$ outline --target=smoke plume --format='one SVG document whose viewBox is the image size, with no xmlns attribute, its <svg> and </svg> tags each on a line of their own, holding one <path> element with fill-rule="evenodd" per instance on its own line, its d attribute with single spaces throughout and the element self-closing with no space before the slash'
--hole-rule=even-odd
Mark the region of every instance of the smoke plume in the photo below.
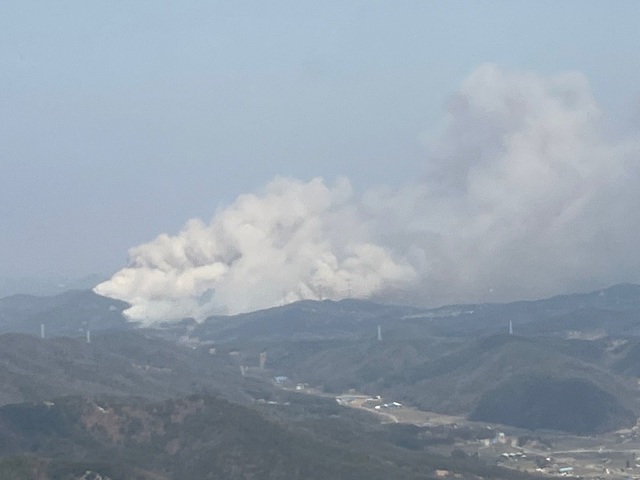
<svg viewBox="0 0 640 480">
<path fill-rule="evenodd" d="M 534 297 L 638 279 L 640 232 L 639 143 L 637 138 L 609 141 L 602 134 L 601 113 L 584 76 L 573 72 L 550 77 L 502 70 L 494 65 L 484 65 L 471 74 L 449 100 L 443 128 L 428 139 L 422 176 L 399 189 L 377 187 L 360 196 L 354 195 L 346 178 L 329 185 L 319 178 L 308 182 L 277 177 L 259 193 L 243 195 L 216 214 L 210 224 L 191 219 L 178 235 L 162 235 L 148 243 L 130 249 L 130 264 L 94 290 L 98 293 L 132 303 L 126 315 L 138 321 L 170 320 L 186 317 L 202 318 L 214 313 L 235 313 L 306 299 L 370 298 L 432 306 L 454 302 L 500 301 Z"/>
</svg>

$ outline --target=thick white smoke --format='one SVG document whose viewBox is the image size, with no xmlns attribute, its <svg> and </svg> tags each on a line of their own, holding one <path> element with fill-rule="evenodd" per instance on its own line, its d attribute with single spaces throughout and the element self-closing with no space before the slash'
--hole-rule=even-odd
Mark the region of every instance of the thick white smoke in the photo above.
<svg viewBox="0 0 640 480">
<path fill-rule="evenodd" d="M 334 188 L 328 188 L 320 178 L 304 183 L 297 180 L 276 178 L 259 195 L 241 195 L 232 205 L 218 213 L 209 225 L 192 219 L 177 236 L 160 235 L 155 241 L 130 249 L 131 266 L 117 272 L 111 280 L 96 286 L 96 293 L 128 301 L 133 305 L 126 313 L 134 320 L 173 319 L 188 316 L 200 318 L 213 313 L 236 313 L 304 299 L 338 298 L 347 296 L 366 297 L 390 288 L 407 288 L 415 281 L 416 273 L 412 266 L 402 259 L 396 259 L 386 247 L 370 243 L 367 229 L 351 205 L 351 189 L 347 180 L 340 180 Z"/>
<path fill-rule="evenodd" d="M 177 236 L 163 235 L 130 251 L 130 265 L 96 288 L 96 293 L 128 301 L 134 306 L 126 312 L 134 320 L 174 319 L 190 316 L 200 318 L 212 313 L 235 313 L 302 299 L 369 297 L 426 305 L 465 301 L 494 301 L 532 297 L 638 279 L 640 233 L 639 142 L 635 139 L 607 143 L 600 133 L 600 113 L 585 78 L 575 72 L 551 77 L 504 71 L 490 64 L 477 69 L 450 100 L 444 129 L 429 140 L 423 178 L 395 191 L 381 186 L 355 199 L 346 179 L 329 188 L 320 178 L 307 182 L 277 178 L 260 194 L 240 196 L 233 204 L 217 213 L 209 225 L 192 219 Z"/>
</svg>

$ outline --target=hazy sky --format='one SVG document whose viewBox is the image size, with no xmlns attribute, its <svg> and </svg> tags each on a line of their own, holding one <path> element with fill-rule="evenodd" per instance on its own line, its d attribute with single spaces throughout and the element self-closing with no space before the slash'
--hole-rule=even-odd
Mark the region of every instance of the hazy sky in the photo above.
<svg viewBox="0 0 640 480">
<path fill-rule="evenodd" d="M 161 233 L 176 234 L 191 217 L 209 222 L 220 208 L 231 205 L 241 193 L 259 191 L 277 175 L 308 181 L 321 176 L 332 186 L 338 177 L 347 177 L 357 197 L 385 185 L 398 189 L 427 174 L 433 153 L 427 146 L 431 137 L 445 127 L 451 97 L 478 68 L 490 62 L 506 72 L 530 72 L 545 78 L 570 71 L 583 75 L 602 115 L 601 136 L 625 139 L 640 127 L 640 7 L 637 1 L 530 1 L 363 2 L 342 0 L 321 2 L 217 1 L 164 2 L 24 1 L 3 3 L 0 13 L 0 277 L 111 274 L 126 265 L 129 248 L 152 240 Z"/>
</svg>

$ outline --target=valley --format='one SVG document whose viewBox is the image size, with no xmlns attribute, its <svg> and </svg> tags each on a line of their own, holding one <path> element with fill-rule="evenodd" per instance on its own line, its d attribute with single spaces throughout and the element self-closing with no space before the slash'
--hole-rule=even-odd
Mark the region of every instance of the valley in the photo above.
<svg viewBox="0 0 640 480">
<path fill-rule="evenodd" d="M 415 445 L 428 446 L 429 450 L 444 455 L 466 455 L 486 463 L 535 475 L 552 476 L 570 476 L 595 479 L 606 478 L 619 480 L 640 477 L 640 422 L 630 428 L 593 436 L 577 436 L 557 431 L 533 431 L 500 424 L 473 421 L 464 416 L 457 416 L 425 411 L 378 396 L 373 397 L 353 391 L 338 395 L 330 395 L 339 405 L 367 412 L 376 417 L 381 424 L 396 424 L 393 428 L 406 428 Z M 316 387 L 298 385 L 294 388 L 280 387 L 303 395 L 328 396 Z M 451 472 L 440 471 L 441 476 L 453 476 Z"/>
<path fill-rule="evenodd" d="M 374 479 L 582 477 L 615 479 L 640 477 L 638 436 L 640 352 L 640 286 L 622 285 L 595 292 L 529 302 L 444 307 L 430 310 L 377 304 L 358 300 L 303 302 L 232 317 L 211 317 L 199 323 L 189 319 L 143 328 L 122 318 L 123 305 L 88 292 L 69 292 L 58 298 L 20 296 L 0 299 L 0 440 L 0 475 L 14 471 L 18 480 L 81 479 L 87 471 L 113 479 L 252 478 L 315 478 Z"/>
</svg>

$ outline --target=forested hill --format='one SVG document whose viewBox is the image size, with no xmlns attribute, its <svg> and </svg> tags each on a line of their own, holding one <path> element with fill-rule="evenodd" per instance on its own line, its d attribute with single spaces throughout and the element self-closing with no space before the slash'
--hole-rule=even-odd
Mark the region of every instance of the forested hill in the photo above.
<svg viewBox="0 0 640 480">
<path fill-rule="evenodd" d="M 329 399 L 315 399 L 303 396 L 287 406 L 305 413 L 302 420 L 287 421 L 280 415 L 232 404 L 211 396 L 196 395 L 162 402 L 150 402 L 142 399 L 120 400 L 99 399 L 88 401 L 78 397 L 56 399 L 47 403 L 10 405 L 0 408 L 0 464 L 0 478 L 16 480 L 71 480 L 107 478 L 114 480 L 176 480 L 205 478 L 210 479 L 243 480 L 251 478 L 269 480 L 324 480 L 328 478 L 347 480 L 423 480 L 433 478 L 436 469 L 445 469 L 464 478 L 531 478 L 524 474 L 484 465 L 471 458 L 441 456 L 400 448 L 378 433 L 386 427 L 369 423 L 357 423 L 349 419 L 349 409 L 342 408 Z"/>
</svg>

